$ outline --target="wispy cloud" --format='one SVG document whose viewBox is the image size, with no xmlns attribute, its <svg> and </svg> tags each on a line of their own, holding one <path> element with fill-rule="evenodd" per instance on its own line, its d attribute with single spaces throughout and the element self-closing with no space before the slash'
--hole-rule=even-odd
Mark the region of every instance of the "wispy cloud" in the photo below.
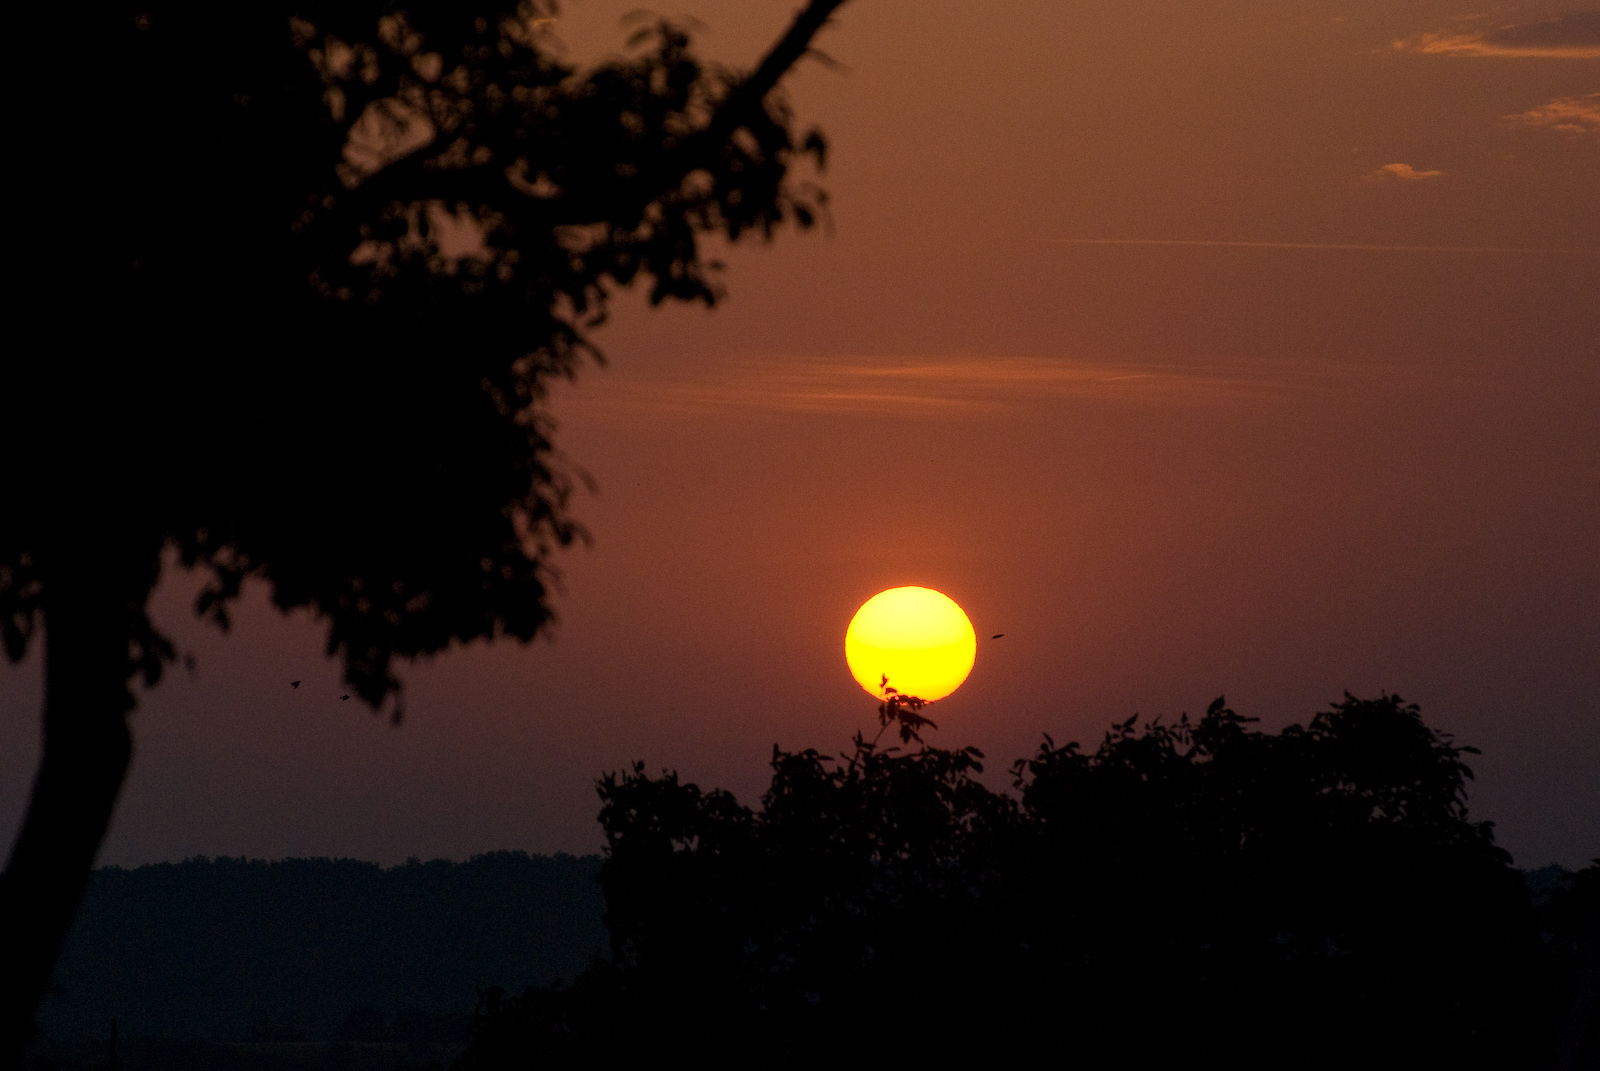
<svg viewBox="0 0 1600 1071">
<path fill-rule="evenodd" d="M 1295 388 L 1288 380 L 1253 367 L 1221 368 L 1203 373 L 1163 366 L 1135 366 L 1046 358 L 1010 357 L 948 357 L 944 358 L 831 360 L 781 359 L 743 361 L 689 381 L 636 383 L 616 401 L 629 410 L 701 412 L 713 408 L 819 414 L 873 414 L 946 418 L 997 413 L 1051 400 L 1098 400 L 1140 403 L 1214 404 L 1274 399 Z"/>
<path fill-rule="evenodd" d="M 1373 176 L 1380 179 L 1391 179 L 1400 181 L 1411 182 L 1441 177 L 1445 173 L 1440 170 L 1420 170 L 1407 163 L 1390 163 L 1377 168 Z"/>
<path fill-rule="evenodd" d="M 1509 24 L 1477 32 L 1435 32 L 1395 41 L 1394 49 L 1430 55 L 1443 54 L 1484 57 L 1571 59 L 1600 59 L 1600 10 L 1573 13 L 1537 22 Z"/>
<path fill-rule="evenodd" d="M 1559 98 L 1526 112 L 1504 116 L 1506 120 L 1514 124 L 1546 128 L 1568 134 L 1583 136 L 1600 136 L 1600 92 L 1580 96 Z"/>
</svg>

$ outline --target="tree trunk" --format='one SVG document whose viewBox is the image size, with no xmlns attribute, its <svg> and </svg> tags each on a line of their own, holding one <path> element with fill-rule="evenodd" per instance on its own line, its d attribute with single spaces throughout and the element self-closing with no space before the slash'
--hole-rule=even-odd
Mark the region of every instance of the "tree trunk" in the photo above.
<svg viewBox="0 0 1600 1071">
<path fill-rule="evenodd" d="M 132 747 L 128 721 L 131 699 L 126 685 L 130 670 L 126 607 L 117 578 L 101 574 L 107 554 L 89 548 L 45 580 L 45 689 L 42 757 L 25 818 L 0 885 L 0 1068 L 18 1067 L 32 1036 L 35 1015 L 84 892 L 130 762 Z"/>
</svg>

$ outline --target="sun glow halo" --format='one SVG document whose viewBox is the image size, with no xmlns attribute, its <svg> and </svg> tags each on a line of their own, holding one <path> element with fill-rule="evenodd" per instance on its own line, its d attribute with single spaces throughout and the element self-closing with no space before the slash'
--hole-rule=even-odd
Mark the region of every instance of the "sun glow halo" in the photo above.
<svg viewBox="0 0 1600 1071">
<path fill-rule="evenodd" d="M 883 679 L 900 694 L 931 701 L 948 696 L 964 682 L 975 662 L 976 638 L 972 623 L 958 604 L 937 590 L 907 585 L 880 592 L 860 607 L 849 625 L 845 640 L 845 658 L 854 678 L 868 692 L 881 700 L 886 694 Z"/>
</svg>

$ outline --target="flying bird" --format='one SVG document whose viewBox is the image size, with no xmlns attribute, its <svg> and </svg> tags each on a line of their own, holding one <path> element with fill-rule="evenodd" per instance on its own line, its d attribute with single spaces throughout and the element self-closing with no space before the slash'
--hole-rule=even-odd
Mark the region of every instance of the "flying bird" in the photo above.
<svg viewBox="0 0 1600 1071">
<path fill-rule="evenodd" d="M 1002 638 L 1005 634 L 1001 633 L 992 635 L 991 639 L 996 640 Z"/>
<path fill-rule="evenodd" d="M 343 694 L 345 695 L 341 695 L 341 700 L 348 700 L 351 696 L 347 694 Z"/>
<path fill-rule="evenodd" d="M 291 687 L 295 689 L 299 687 L 302 682 L 297 680 L 291 682 Z"/>
</svg>

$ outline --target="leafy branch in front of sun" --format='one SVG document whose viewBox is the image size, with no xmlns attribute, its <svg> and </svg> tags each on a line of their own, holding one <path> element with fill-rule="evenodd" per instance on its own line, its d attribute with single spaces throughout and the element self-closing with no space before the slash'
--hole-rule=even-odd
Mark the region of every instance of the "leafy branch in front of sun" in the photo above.
<svg viewBox="0 0 1600 1071">
<path fill-rule="evenodd" d="M 907 744 L 914 740 L 919 744 L 925 744 L 920 734 L 924 728 L 938 729 L 936 723 L 919 713 L 930 701 L 917 697 L 903 694 L 888 684 L 889 678 L 885 673 L 880 680 L 880 689 L 885 697 L 878 707 L 880 730 L 871 743 L 873 747 L 892 723 L 897 725 L 902 744 Z"/>
</svg>

